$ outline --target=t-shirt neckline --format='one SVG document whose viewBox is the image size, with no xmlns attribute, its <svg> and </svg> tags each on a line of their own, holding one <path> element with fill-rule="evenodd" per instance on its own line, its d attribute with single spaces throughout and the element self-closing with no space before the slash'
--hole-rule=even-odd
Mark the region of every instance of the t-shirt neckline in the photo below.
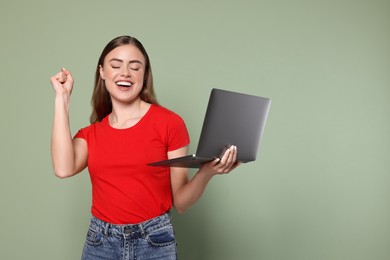
<svg viewBox="0 0 390 260">
<path fill-rule="evenodd" d="M 148 110 L 140 119 L 137 123 L 132 126 L 125 128 L 116 128 L 110 125 L 109 118 L 110 114 L 105 117 L 102 122 L 103 122 L 105 126 L 106 126 L 110 129 L 116 131 L 124 131 L 136 128 L 141 125 L 143 121 L 144 121 L 150 116 L 151 112 L 151 111 L 154 107 L 154 104 L 150 104 L 152 105 L 148 108 Z"/>
</svg>

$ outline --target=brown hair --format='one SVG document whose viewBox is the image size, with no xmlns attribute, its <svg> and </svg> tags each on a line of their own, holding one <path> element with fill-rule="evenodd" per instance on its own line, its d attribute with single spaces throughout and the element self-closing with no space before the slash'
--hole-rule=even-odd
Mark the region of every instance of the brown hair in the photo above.
<svg viewBox="0 0 390 260">
<path fill-rule="evenodd" d="M 145 49 L 141 43 L 136 38 L 129 36 L 119 36 L 108 43 L 103 50 L 101 54 L 96 68 L 94 88 L 92 97 L 91 102 L 93 110 L 90 119 L 91 123 L 99 122 L 105 117 L 112 112 L 112 105 L 110 96 L 106 88 L 104 80 L 100 77 L 100 66 L 103 66 L 104 60 L 107 55 L 114 49 L 120 46 L 125 45 L 131 45 L 137 47 L 143 55 L 146 61 L 145 68 L 144 83 L 143 88 L 140 93 L 141 100 L 153 104 L 158 104 L 156 97 L 153 86 L 153 82 L 152 73 L 150 62 L 148 55 Z"/>
</svg>

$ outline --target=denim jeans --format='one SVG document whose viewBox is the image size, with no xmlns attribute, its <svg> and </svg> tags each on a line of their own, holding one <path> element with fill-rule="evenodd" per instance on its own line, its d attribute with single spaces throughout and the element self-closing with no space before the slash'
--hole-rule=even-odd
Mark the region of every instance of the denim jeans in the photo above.
<svg viewBox="0 0 390 260">
<path fill-rule="evenodd" d="M 125 260 L 130 260 L 134 259 L 141 260 L 149 260 L 153 259 L 166 260 L 177 260 L 176 244 L 174 232 L 171 222 L 169 213 L 166 214 L 138 224 L 126 225 L 117 225 L 108 223 L 93 217 L 91 220 L 84 247 L 82 256 L 82 260 L 112 260 L 116 259 Z"/>
</svg>

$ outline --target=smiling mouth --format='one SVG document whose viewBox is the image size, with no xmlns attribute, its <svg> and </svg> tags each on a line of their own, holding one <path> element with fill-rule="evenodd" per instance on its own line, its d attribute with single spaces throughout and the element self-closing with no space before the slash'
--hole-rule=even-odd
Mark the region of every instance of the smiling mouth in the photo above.
<svg viewBox="0 0 390 260">
<path fill-rule="evenodd" d="M 116 82 L 116 85 L 120 87 L 124 87 L 128 88 L 132 86 L 133 84 L 133 83 L 125 81 L 120 81 Z"/>
</svg>

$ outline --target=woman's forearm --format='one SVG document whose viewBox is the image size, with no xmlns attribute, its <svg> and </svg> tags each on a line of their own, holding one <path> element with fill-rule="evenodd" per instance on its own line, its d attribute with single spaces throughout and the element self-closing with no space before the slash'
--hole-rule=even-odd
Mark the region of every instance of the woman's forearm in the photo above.
<svg viewBox="0 0 390 260">
<path fill-rule="evenodd" d="M 207 173 L 203 171 L 199 170 L 192 178 L 192 179 L 178 189 L 174 195 L 174 205 L 176 209 L 179 213 L 183 213 L 200 199 L 204 192 L 213 175 Z"/>
<path fill-rule="evenodd" d="M 191 206 L 198 201 L 203 194 L 208 184 L 213 177 L 214 176 L 220 174 L 226 174 L 232 171 L 240 164 L 236 162 L 237 154 L 237 148 L 234 146 L 232 146 L 228 149 L 227 149 L 221 159 L 218 158 L 210 162 L 206 163 L 201 166 L 199 170 L 193 177 L 189 182 L 187 178 L 187 174 L 180 174 L 181 170 L 177 170 L 170 176 L 178 176 L 172 183 L 179 188 L 174 189 L 174 205 L 176 209 L 179 213 L 183 213 Z"/>
<path fill-rule="evenodd" d="M 51 152 L 54 172 L 57 177 L 63 178 L 71 176 L 74 174 L 75 156 L 71 134 L 69 120 L 69 95 L 64 94 L 60 94 L 55 96 L 54 120 L 52 132 Z"/>
</svg>

